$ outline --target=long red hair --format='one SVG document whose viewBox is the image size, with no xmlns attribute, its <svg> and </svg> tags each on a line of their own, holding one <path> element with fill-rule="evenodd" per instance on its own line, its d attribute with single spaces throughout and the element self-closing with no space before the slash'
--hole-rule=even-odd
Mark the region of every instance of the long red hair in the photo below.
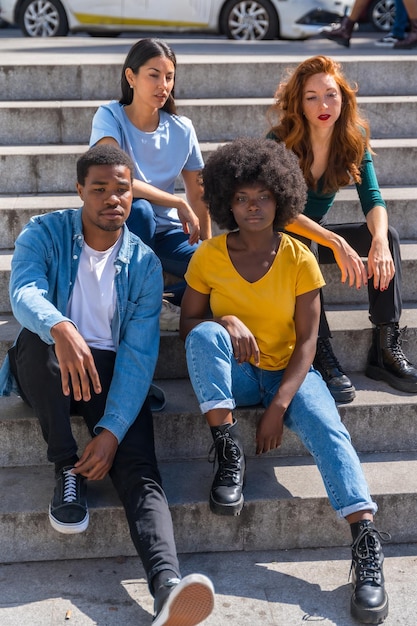
<svg viewBox="0 0 417 626">
<path fill-rule="evenodd" d="M 308 121 L 303 114 L 303 103 L 304 87 L 308 78 L 316 74 L 323 73 L 332 76 L 340 88 L 342 99 L 341 115 L 334 125 L 331 141 L 328 164 L 323 177 L 323 192 L 337 191 L 341 187 L 361 180 L 360 168 L 365 149 L 372 151 L 369 144 L 370 135 L 369 124 L 362 116 L 358 108 L 356 96 L 357 85 L 350 86 L 341 69 L 341 64 L 326 56 L 318 55 L 304 61 L 290 74 L 288 79 L 278 85 L 274 98 L 275 102 L 268 111 L 268 119 L 271 125 L 271 132 L 297 155 L 307 184 L 311 188 L 315 188 L 316 184 L 311 174 L 313 155 Z"/>
</svg>

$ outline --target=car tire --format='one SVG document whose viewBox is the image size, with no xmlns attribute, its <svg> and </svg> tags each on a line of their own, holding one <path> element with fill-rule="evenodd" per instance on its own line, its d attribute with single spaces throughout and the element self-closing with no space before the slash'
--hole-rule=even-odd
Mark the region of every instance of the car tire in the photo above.
<svg viewBox="0 0 417 626">
<path fill-rule="evenodd" d="M 395 15 L 395 0 L 371 0 L 371 1 L 367 9 L 367 20 L 373 27 L 376 31 L 385 32 L 390 32 L 394 23 Z"/>
<path fill-rule="evenodd" d="M 220 24 L 221 32 L 225 34 L 229 39 L 240 40 L 269 40 L 278 37 L 279 33 L 279 24 L 277 15 L 274 9 L 268 0 L 229 0 L 225 3 L 222 13 Z"/>
<path fill-rule="evenodd" d="M 20 11 L 19 10 L 18 24 L 25 36 L 30 37 L 53 37 L 66 36 L 69 31 L 68 20 L 64 9 L 59 0 L 25 0 L 22 4 Z"/>
</svg>

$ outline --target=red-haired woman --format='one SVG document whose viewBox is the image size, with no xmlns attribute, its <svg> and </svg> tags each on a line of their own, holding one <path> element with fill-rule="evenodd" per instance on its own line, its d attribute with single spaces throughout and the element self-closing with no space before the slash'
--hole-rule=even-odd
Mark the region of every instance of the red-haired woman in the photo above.
<svg viewBox="0 0 417 626">
<path fill-rule="evenodd" d="M 340 64 L 327 56 L 314 56 L 302 62 L 286 80 L 277 86 L 275 102 L 270 111 L 271 128 L 268 137 L 285 143 L 297 156 L 308 187 L 308 196 L 303 214 L 286 227 L 289 232 L 303 238 L 315 248 L 321 263 L 337 263 L 341 271 L 341 280 L 359 289 L 363 284 L 368 286 L 370 320 L 374 326 L 372 344 L 365 373 L 373 379 L 385 381 L 396 389 L 417 394 L 417 370 L 404 355 L 401 346 L 399 323 L 402 308 L 401 289 L 401 259 L 398 233 L 389 225 L 385 202 L 381 195 L 371 155 L 369 126 L 358 110 L 355 87 L 350 86 L 342 71 Z M 320 371 L 336 401 L 349 403 L 355 396 L 354 386 L 344 372 L 333 352 L 329 339 L 331 335 L 322 304 L 322 309 L 315 366 Z M 327 218 L 337 191 L 353 182 L 356 186 L 365 219 L 363 223 L 327 224 Z M 360 257 L 367 257 L 367 269 Z"/>
</svg>

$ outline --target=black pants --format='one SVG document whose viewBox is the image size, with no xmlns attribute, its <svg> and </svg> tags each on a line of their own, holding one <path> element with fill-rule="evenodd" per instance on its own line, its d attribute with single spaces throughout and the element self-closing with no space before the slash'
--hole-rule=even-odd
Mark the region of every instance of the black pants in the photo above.
<svg viewBox="0 0 417 626">
<path fill-rule="evenodd" d="M 398 233 L 393 227 L 389 226 L 388 231 L 388 240 L 395 267 L 395 274 L 386 291 L 381 291 L 374 288 L 372 279 L 368 281 L 369 317 L 373 324 L 395 323 L 399 321 L 402 310 L 401 283 L 402 285 L 400 243 Z M 362 257 L 367 258 L 372 242 L 372 237 L 366 223 L 330 224 L 323 221 L 318 222 L 327 229 L 343 237 L 354 250 Z M 320 264 L 330 264 L 336 262 L 333 253 L 330 248 L 319 245 L 315 242 L 298 237 L 302 241 L 308 245 L 316 256 Z M 319 337 L 325 338 L 332 337 L 325 313 L 322 289 L 320 293 L 321 303 L 321 309 L 319 329 Z"/>
<path fill-rule="evenodd" d="M 147 399 L 138 416 L 119 445 L 109 474 L 124 507 L 133 542 L 143 564 L 150 586 L 153 577 L 160 571 L 168 569 L 179 575 L 179 568 L 174 539 L 172 520 L 162 485 L 155 455 L 152 415 Z M 112 378 L 115 358 L 115 352 L 91 349 L 103 390 L 101 394 L 95 394 L 92 389 L 92 400 L 75 402 L 73 398 L 64 396 L 61 386 L 61 375 L 53 346 L 45 343 L 35 334 L 24 328 L 19 336 L 15 346 L 9 353 L 12 370 L 18 382 L 23 398 L 33 409 L 40 423 L 43 435 L 47 445 L 47 454 L 49 461 L 58 463 L 77 454 L 77 445 L 71 430 L 70 416 L 72 412 L 82 415 L 92 436 L 94 427 L 103 415 L 107 396 Z"/>
</svg>

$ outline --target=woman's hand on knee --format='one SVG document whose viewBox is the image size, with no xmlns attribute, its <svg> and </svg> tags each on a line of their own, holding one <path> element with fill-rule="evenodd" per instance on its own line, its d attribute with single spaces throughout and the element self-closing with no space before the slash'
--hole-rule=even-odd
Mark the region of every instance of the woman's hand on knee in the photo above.
<svg viewBox="0 0 417 626">
<path fill-rule="evenodd" d="M 256 434 L 256 454 L 261 454 L 280 447 L 282 441 L 285 409 L 279 410 L 275 407 L 270 406 L 265 411 L 258 423 Z"/>
</svg>

